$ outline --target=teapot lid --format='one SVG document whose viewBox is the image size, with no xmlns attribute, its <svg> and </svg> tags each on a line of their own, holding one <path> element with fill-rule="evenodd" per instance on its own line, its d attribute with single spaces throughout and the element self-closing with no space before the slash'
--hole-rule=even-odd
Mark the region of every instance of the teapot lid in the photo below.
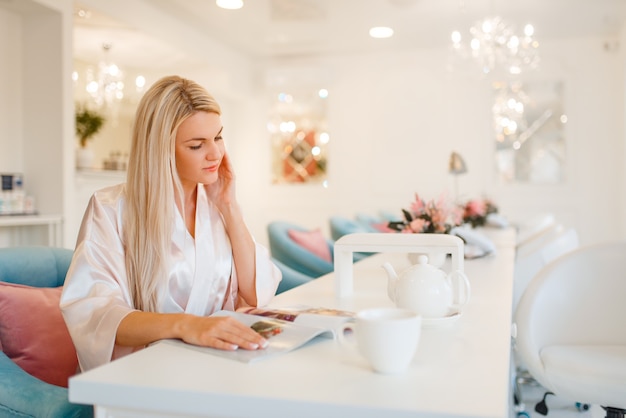
<svg viewBox="0 0 626 418">
<path fill-rule="evenodd" d="M 441 275 L 445 276 L 446 273 L 444 271 L 433 265 L 428 263 L 428 256 L 424 254 L 420 254 L 417 259 L 417 263 L 412 265 L 408 270 L 414 273 L 423 274 L 421 273 L 431 274 L 436 273 L 438 276 Z"/>
</svg>

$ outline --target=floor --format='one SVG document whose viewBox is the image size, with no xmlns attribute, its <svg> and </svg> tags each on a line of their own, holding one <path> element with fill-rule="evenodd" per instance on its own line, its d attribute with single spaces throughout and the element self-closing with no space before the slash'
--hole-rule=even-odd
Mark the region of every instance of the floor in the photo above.
<svg viewBox="0 0 626 418">
<path fill-rule="evenodd" d="M 605 412 L 602 408 L 596 405 L 591 405 L 589 409 L 584 411 L 579 411 L 575 402 L 555 396 L 549 395 L 546 400 L 548 411 L 546 418 L 604 418 Z M 535 411 L 535 405 L 542 400 L 545 392 L 544 388 L 535 383 L 533 384 L 525 384 L 521 386 L 523 405 L 523 409 L 518 408 L 512 412 L 511 417 L 525 418 L 525 415 L 519 413 L 518 410 L 523 410 L 532 418 L 543 418 L 543 415 Z"/>
</svg>

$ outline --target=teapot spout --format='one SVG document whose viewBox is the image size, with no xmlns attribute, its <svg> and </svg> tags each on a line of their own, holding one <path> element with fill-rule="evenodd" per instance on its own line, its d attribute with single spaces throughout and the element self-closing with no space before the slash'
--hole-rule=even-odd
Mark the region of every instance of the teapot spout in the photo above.
<svg viewBox="0 0 626 418">
<path fill-rule="evenodd" d="M 392 266 L 389 262 L 385 262 L 381 267 L 387 272 L 388 278 L 388 284 L 387 288 L 388 296 L 395 304 L 396 298 L 395 291 L 398 278 L 397 274 Z"/>
</svg>

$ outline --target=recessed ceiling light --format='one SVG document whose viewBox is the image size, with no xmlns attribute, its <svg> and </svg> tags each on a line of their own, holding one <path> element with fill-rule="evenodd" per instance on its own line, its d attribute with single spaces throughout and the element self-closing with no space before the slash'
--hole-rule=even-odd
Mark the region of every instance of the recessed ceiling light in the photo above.
<svg viewBox="0 0 626 418">
<path fill-rule="evenodd" d="M 225 9 L 234 10 L 239 9 L 243 7 L 243 0 L 216 0 L 216 5 L 221 8 Z"/>
<path fill-rule="evenodd" d="M 393 34 L 393 29 L 392 29 L 388 27 L 374 27 L 369 30 L 369 35 L 374 38 L 388 38 L 392 36 Z"/>
</svg>

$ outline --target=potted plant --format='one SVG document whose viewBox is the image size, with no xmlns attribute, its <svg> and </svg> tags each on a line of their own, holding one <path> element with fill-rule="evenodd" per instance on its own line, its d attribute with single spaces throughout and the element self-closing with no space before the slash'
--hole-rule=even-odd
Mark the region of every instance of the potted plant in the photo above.
<svg viewBox="0 0 626 418">
<path fill-rule="evenodd" d="M 98 112 L 90 109 L 85 105 L 77 105 L 75 116 L 75 126 L 76 134 L 79 140 L 80 146 L 77 153 L 77 164 L 78 168 L 91 168 L 93 163 L 93 151 L 87 147 L 88 141 L 100 131 L 106 119 Z"/>
</svg>

